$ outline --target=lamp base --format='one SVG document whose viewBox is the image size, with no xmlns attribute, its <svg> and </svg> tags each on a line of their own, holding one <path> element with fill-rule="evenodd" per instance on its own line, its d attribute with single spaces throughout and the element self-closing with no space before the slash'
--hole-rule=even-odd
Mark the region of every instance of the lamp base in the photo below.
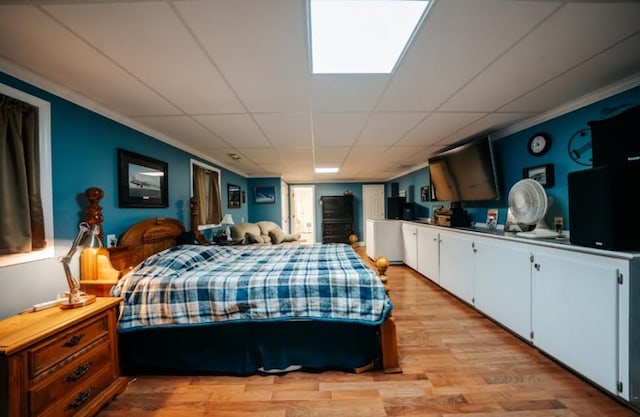
<svg viewBox="0 0 640 417">
<path fill-rule="evenodd" d="M 70 301 L 68 297 L 63 301 L 60 302 L 59 307 L 62 309 L 70 309 L 82 307 L 91 304 L 96 301 L 96 295 L 83 294 L 75 299 L 74 301 Z"/>
</svg>

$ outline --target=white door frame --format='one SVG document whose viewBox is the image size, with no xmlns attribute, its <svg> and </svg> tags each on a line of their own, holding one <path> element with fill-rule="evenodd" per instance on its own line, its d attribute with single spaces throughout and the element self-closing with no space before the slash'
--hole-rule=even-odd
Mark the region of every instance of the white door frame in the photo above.
<svg viewBox="0 0 640 417">
<path fill-rule="evenodd" d="M 315 185 L 292 185 L 289 186 L 290 215 L 291 219 L 291 233 L 300 233 L 303 239 L 308 243 L 315 243 L 316 239 L 315 194 Z M 299 206 L 302 201 L 303 207 Z M 300 200 L 301 196 L 305 201 Z"/>
</svg>

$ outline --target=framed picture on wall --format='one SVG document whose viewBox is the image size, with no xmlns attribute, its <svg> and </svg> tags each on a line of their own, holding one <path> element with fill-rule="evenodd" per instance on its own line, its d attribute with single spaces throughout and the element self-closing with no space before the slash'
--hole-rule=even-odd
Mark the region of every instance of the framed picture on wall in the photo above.
<svg viewBox="0 0 640 417">
<path fill-rule="evenodd" d="M 528 178 L 533 179 L 541 184 L 545 188 L 550 188 L 555 185 L 554 164 L 546 164 L 544 165 L 536 166 L 523 169 L 523 178 Z"/>
<path fill-rule="evenodd" d="M 430 191 L 429 186 L 422 186 L 421 189 L 421 201 L 426 202 L 424 201 L 429 201 L 430 195 Z"/>
<path fill-rule="evenodd" d="M 275 187 L 271 186 L 266 187 L 255 187 L 255 204 L 270 204 L 275 203 Z"/>
<path fill-rule="evenodd" d="M 241 190 L 239 186 L 232 184 L 227 184 L 228 204 L 228 208 L 241 208 Z"/>
<path fill-rule="evenodd" d="M 124 208 L 159 208 L 168 207 L 168 163 L 121 149 L 118 149 L 118 187 L 119 207 Z"/>
</svg>

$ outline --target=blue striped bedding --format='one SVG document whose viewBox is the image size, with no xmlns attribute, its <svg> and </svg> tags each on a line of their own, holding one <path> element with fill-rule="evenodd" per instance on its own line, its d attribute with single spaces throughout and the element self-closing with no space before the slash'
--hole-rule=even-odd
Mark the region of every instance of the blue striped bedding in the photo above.
<svg viewBox="0 0 640 417">
<path fill-rule="evenodd" d="M 164 250 L 146 259 L 118 282 L 110 294 L 124 298 L 119 321 L 119 332 L 144 328 L 183 325 L 187 326 L 229 322 L 306 320 L 339 321 L 376 325 L 383 321 L 393 307 L 379 279 L 348 244 L 321 244 L 299 245 L 284 245 L 209 246 L 183 245 Z"/>
</svg>

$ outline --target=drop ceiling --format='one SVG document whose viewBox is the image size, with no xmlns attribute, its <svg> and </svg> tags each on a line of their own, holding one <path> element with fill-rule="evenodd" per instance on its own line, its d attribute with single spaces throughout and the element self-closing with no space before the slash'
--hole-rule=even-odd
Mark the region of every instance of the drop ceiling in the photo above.
<svg viewBox="0 0 640 417">
<path fill-rule="evenodd" d="M 0 1 L 0 70 L 19 77 L 247 177 L 279 176 L 291 183 L 330 181 L 387 181 L 425 165 L 427 158 L 442 148 L 476 135 L 491 134 L 497 137 L 540 121 L 559 110 L 609 92 L 640 85 L 640 2 L 606 1 L 436 0 L 395 72 L 387 75 L 311 75 L 305 0 L 151 0 L 137 1 Z M 340 166 L 338 174 L 314 174 L 313 166 Z M 236 162 L 229 153 L 241 156 Z"/>
</svg>

